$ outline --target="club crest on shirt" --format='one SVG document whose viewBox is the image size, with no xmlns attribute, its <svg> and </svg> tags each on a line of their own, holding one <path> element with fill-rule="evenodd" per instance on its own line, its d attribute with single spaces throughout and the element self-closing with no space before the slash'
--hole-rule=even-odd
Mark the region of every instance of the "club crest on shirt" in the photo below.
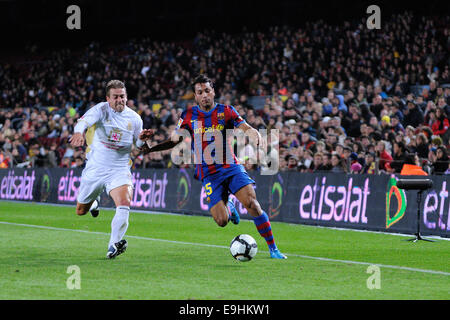
<svg viewBox="0 0 450 320">
<path fill-rule="evenodd" d="M 113 128 L 110 133 L 108 137 L 108 139 L 109 141 L 120 142 L 122 137 L 122 132 L 119 130 L 121 129 Z"/>
<path fill-rule="evenodd" d="M 132 129 L 132 123 L 130 122 L 128 122 L 127 126 L 127 130 L 131 131 Z"/>
<path fill-rule="evenodd" d="M 225 118 L 225 117 L 224 113 L 218 113 L 217 116 L 218 120 L 224 120 Z"/>
</svg>

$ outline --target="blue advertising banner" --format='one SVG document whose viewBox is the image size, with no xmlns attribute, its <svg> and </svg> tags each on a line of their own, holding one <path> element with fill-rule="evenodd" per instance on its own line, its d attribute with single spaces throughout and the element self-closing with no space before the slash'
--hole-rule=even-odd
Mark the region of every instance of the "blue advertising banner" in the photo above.
<svg viewBox="0 0 450 320">
<path fill-rule="evenodd" d="M 256 182 L 255 189 L 258 200 L 273 221 L 278 221 L 321 226 L 413 234 L 417 232 L 417 202 L 418 190 L 400 190 L 396 185 L 398 177 L 391 175 L 365 175 L 351 174 L 282 172 L 271 176 L 262 176 L 255 172 L 248 172 Z M 134 190 L 131 207 L 140 210 L 172 212 L 199 215 L 209 215 L 207 197 L 201 183 L 193 178 L 193 169 L 148 169 L 131 171 Z M 0 169 L 0 199 L 70 204 L 76 204 L 82 169 L 26 169 Z M 450 236 L 449 214 L 450 206 L 446 176 L 430 176 L 434 187 L 423 192 L 420 210 L 420 231 L 424 235 Z M 234 196 L 230 195 L 243 219 L 251 219 L 245 209 Z M 114 207 L 112 199 L 103 193 L 101 199 L 101 207 Z M 419 178 L 402 176 L 402 179 Z"/>
</svg>

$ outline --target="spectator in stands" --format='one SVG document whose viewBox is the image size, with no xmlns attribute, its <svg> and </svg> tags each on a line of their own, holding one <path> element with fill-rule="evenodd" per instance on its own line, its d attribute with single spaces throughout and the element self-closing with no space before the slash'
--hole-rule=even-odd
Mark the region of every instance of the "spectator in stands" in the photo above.
<svg viewBox="0 0 450 320">
<path fill-rule="evenodd" d="M 370 108 L 370 110 L 377 119 L 381 119 L 380 113 L 383 108 L 382 99 L 381 95 L 376 95 L 373 99 Z"/>
<path fill-rule="evenodd" d="M 308 118 L 303 118 L 301 121 L 301 131 L 303 132 L 307 132 L 310 136 L 315 137 L 316 137 L 317 134 L 316 131 L 312 126 L 312 124 L 311 120 L 307 119 Z"/>
<path fill-rule="evenodd" d="M 430 126 L 430 128 L 432 124 L 435 119 L 436 106 L 434 102 L 430 100 L 429 100 L 426 105 L 424 113 L 424 124 Z"/>
<path fill-rule="evenodd" d="M 377 157 L 380 159 L 379 162 L 379 170 L 383 170 L 388 171 L 386 170 L 390 167 L 386 165 L 391 163 L 393 159 L 389 152 L 386 150 L 386 146 L 385 142 L 381 140 L 376 144 L 376 148 L 375 149 L 377 153 Z"/>
<path fill-rule="evenodd" d="M 161 108 L 160 110 L 159 119 L 161 122 L 161 126 L 163 126 L 166 131 L 168 127 L 174 124 L 175 124 L 175 122 L 173 118 L 173 114 L 171 114 L 170 109 L 166 108 Z"/>
<path fill-rule="evenodd" d="M 143 121 L 143 128 L 147 129 L 159 127 L 161 123 L 159 119 L 156 118 L 153 114 L 153 112 L 148 105 L 147 105 L 143 112 L 143 114 L 141 114 L 141 117 Z"/>
<path fill-rule="evenodd" d="M 445 89 L 446 95 L 445 93 L 444 97 L 440 97 L 437 102 L 437 106 L 438 108 L 442 108 L 448 116 L 450 113 L 450 94 L 449 96 L 450 91 L 450 87 L 448 87 Z"/>
<path fill-rule="evenodd" d="M 350 173 L 358 173 L 362 170 L 362 166 L 360 162 L 365 161 L 362 159 L 358 159 L 358 155 L 356 152 L 352 152 L 349 157 L 349 161 L 346 162 L 349 163 L 348 166 L 350 169 Z"/>
<path fill-rule="evenodd" d="M 411 126 L 407 126 L 405 129 L 405 135 L 404 139 L 405 143 L 408 148 L 412 148 L 416 146 L 416 140 L 415 129 Z"/>
<path fill-rule="evenodd" d="M 287 170 L 292 171 L 297 171 L 298 167 L 298 161 L 299 159 L 294 155 L 289 155 L 287 159 Z"/>
<path fill-rule="evenodd" d="M 307 149 L 309 150 L 305 150 L 303 154 L 303 164 L 306 168 L 306 170 L 302 172 L 308 172 L 310 167 L 312 166 L 313 161 L 313 157 L 314 155 L 312 151 L 312 150 Z"/>
<path fill-rule="evenodd" d="M 342 161 L 342 159 L 338 154 L 334 153 L 331 157 L 331 163 L 332 167 L 330 171 L 334 173 L 345 173 L 347 172 L 347 168 L 346 164 Z"/>
<path fill-rule="evenodd" d="M 428 175 L 422 168 L 420 165 L 419 158 L 416 154 L 409 153 L 405 155 L 405 162 L 402 167 L 400 174 L 403 175 Z"/>
<path fill-rule="evenodd" d="M 9 167 L 15 167 L 22 163 L 22 158 L 19 153 L 17 149 L 18 148 L 13 148 L 11 152 L 10 165 Z"/>
<path fill-rule="evenodd" d="M 353 152 L 353 151 L 352 147 L 346 146 L 343 148 L 342 161 L 344 164 L 345 162 L 346 168 L 349 168 L 351 163 L 351 156 Z"/>
<path fill-rule="evenodd" d="M 403 126 L 400 122 L 399 116 L 397 115 L 395 115 L 390 118 L 391 124 L 391 126 L 392 130 L 396 133 L 400 133 L 399 132 L 403 133 L 405 132 L 405 128 Z"/>
<path fill-rule="evenodd" d="M 391 120 L 389 116 L 387 115 L 383 115 L 380 122 L 381 132 L 384 137 L 387 133 L 389 133 L 393 131 L 391 125 Z"/>
<path fill-rule="evenodd" d="M 322 153 L 315 153 L 314 155 L 313 162 L 310 168 L 310 172 L 318 172 L 325 171 L 326 169 L 323 164 L 323 157 L 324 157 Z"/>
<path fill-rule="evenodd" d="M 307 150 L 311 149 L 312 147 L 315 143 L 315 141 L 313 140 L 308 132 L 303 132 L 301 136 L 301 140 L 299 145 L 303 147 Z"/>
<path fill-rule="evenodd" d="M 365 162 L 364 166 L 362 170 L 362 173 L 367 174 L 374 174 L 376 173 L 376 169 L 375 154 L 371 152 L 366 152 L 365 157 Z"/>
<path fill-rule="evenodd" d="M 352 152 L 353 152 L 357 154 L 359 154 L 363 151 L 363 147 L 361 143 L 357 141 L 355 141 L 352 146 Z"/>
<path fill-rule="evenodd" d="M 352 163 L 350 167 L 350 173 L 356 174 L 361 172 L 362 168 L 362 165 L 357 161 L 356 161 Z"/>
<path fill-rule="evenodd" d="M 61 162 L 60 167 L 65 168 L 70 168 L 72 167 L 72 163 L 70 158 L 68 157 L 63 157 L 62 161 Z"/>
<path fill-rule="evenodd" d="M 406 126 L 410 125 L 414 127 L 417 127 L 421 125 L 424 121 L 424 117 L 422 112 L 416 105 L 413 101 L 408 101 L 407 106 L 408 107 L 404 109 L 404 116 L 403 125 Z"/>
<path fill-rule="evenodd" d="M 436 151 L 436 155 L 435 159 L 432 164 L 433 172 L 435 174 L 444 174 L 447 170 L 449 166 L 449 160 L 448 153 L 445 147 L 441 146 L 439 147 L 438 147 Z"/>
<path fill-rule="evenodd" d="M 435 119 L 432 123 L 431 127 L 434 135 L 439 135 L 443 136 L 448 130 L 449 126 L 449 121 L 444 109 L 440 107 L 436 109 Z"/>
<path fill-rule="evenodd" d="M 58 151 L 58 146 L 56 142 L 55 142 L 51 144 L 50 149 L 48 152 L 48 159 L 51 167 L 58 167 L 59 164 L 61 160 L 61 156 L 59 152 Z"/>
<path fill-rule="evenodd" d="M 348 127 L 346 131 L 348 136 L 353 137 L 357 137 L 361 136 L 361 122 L 360 114 L 357 112 L 355 112 L 351 114 L 351 119 Z"/>
<path fill-rule="evenodd" d="M 75 159 L 74 167 L 75 166 L 77 168 L 83 168 L 85 167 L 85 163 L 82 157 L 81 156 L 77 156 Z"/>
<path fill-rule="evenodd" d="M 393 160 L 389 165 L 389 167 L 393 170 L 389 172 L 398 173 L 402 170 L 402 168 L 405 161 L 406 151 L 406 149 L 404 143 L 395 141 L 393 144 Z"/>
<path fill-rule="evenodd" d="M 429 144 L 427 136 L 423 133 L 419 133 L 417 136 L 416 145 L 415 150 L 419 157 L 420 158 L 427 158 L 428 156 L 429 148 Z"/>
<path fill-rule="evenodd" d="M 163 159 L 161 152 L 153 152 L 155 153 L 151 153 L 149 157 L 150 160 L 147 164 L 146 162 L 146 168 L 165 168 L 166 166 L 166 165 Z"/>
<path fill-rule="evenodd" d="M 382 129 L 379 122 L 377 117 L 375 116 L 373 116 L 370 118 L 369 125 L 374 131 L 379 131 L 380 133 Z"/>
</svg>

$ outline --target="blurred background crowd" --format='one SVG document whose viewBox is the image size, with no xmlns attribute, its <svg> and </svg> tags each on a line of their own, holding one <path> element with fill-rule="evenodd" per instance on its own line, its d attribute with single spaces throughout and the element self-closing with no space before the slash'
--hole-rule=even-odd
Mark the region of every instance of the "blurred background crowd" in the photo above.
<svg viewBox="0 0 450 320">
<path fill-rule="evenodd" d="M 304 27 L 273 26 L 259 32 L 245 30 L 234 34 L 205 30 L 192 39 L 171 42 L 155 41 L 148 37 L 131 39 L 123 43 L 104 45 L 96 41 L 79 50 L 60 49 L 49 52 L 38 46 L 29 46 L 25 55 L 12 62 L 0 64 L 0 168 L 23 167 L 83 167 L 85 163 L 85 148 L 72 148 L 68 142 L 77 119 L 95 104 L 105 100 L 105 83 L 113 78 L 125 81 L 129 100 L 127 105 L 141 115 L 144 127 L 158 129 L 153 141 L 157 143 L 168 138 L 184 108 L 194 105 L 191 82 L 198 73 L 206 73 L 214 82 L 217 102 L 234 106 L 242 117 L 256 129 L 278 129 L 279 138 L 270 140 L 269 153 L 271 161 L 277 161 L 280 170 L 311 172 L 325 171 L 372 174 L 399 173 L 406 159 L 413 155 L 414 162 L 430 174 L 446 174 L 450 173 L 448 151 L 449 146 L 450 82 L 450 42 L 449 17 L 418 17 L 409 11 L 384 20 L 382 30 L 370 30 L 359 20 L 347 21 L 335 26 L 321 20 L 306 22 Z M 135 149 L 132 154 L 134 168 L 165 168 L 174 166 L 169 151 L 142 155 Z M 255 152 L 251 149 L 239 159 L 250 170 L 265 170 L 259 166 L 250 164 L 247 157 Z"/>
</svg>

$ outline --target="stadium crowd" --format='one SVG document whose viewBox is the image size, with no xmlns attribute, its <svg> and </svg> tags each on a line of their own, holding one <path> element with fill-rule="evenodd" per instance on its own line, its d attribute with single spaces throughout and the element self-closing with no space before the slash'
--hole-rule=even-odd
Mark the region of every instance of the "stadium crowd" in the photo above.
<svg viewBox="0 0 450 320">
<path fill-rule="evenodd" d="M 140 114 L 145 128 L 157 128 L 154 143 L 167 139 L 184 108 L 194 104 L 190 83 L 197 74 L 206 73 L 214 80 L 217 102 L 233 105 L 248 123 L 258 129 L 279 129 L 279 139 L 270 141 L 269 152 L 272 161 L 279 161 L 279 170 L 348 172 L 355 173 L 398 173 L 411 154 L 415 155 L 414 162 L 430 174 L 450 174 L 448 157 L 450 100 L 449 50 L 450 44 L 449 17 L 420 17 L 407 12 L 384 20 L 382 30 L 369 30 L 363 21 L 352 21 L 337 25 L 330 25 L 323 21 L 307 22 L 302 27 L 274 26 L 258 32 L 244 30 L 238 34 L 217 33 L 213 30 L 202 31 L 190 42 L 156 42 L 149 38 L 135 39 L 116 45 L 105 45 L 95 42 L 78 51 L 63 49 L 46 52 L 44 48 L 29 46 L 25 61 L 0 64 L 0 168 L 19 167 L 83 167 L 85 162 L 85 148 L 73 149 L 68 142 L 76 120 L 93 105 L 105 100 L 104 86 L 109 79 L 122 79 L 127 85 L 128 106 Z M 134 168 L 164 168 L 173 166 L 169 151 L 140 155 L 136 149 L 132 152 Z M 263 108 L 256 108 L 251 102 L 251 96 L 265 97 Z M 239 159 L 250 170 L 265 170 L 252 164 L 244 156 Z M 417 85 L 427 85 L 416 95 L 411 88 Z"/>
</svg>

